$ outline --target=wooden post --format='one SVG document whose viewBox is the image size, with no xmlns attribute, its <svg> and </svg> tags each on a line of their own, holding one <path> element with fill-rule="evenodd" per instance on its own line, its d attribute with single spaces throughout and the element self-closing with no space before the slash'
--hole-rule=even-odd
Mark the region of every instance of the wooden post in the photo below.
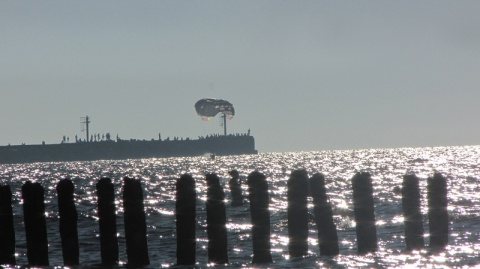
<svg viewBox="0 0 480 269">
<path fill-rule="evenodd" d="M 272 263 L 270 239 L 271 232 L 270 231 L 270 223 L 269 202 L 268 185 L 265 177 L 261 172 L 254 171 L 248 175 L 247 182 L 249 189 L 249 197 L 251 216 L 252 224 L 253 256 L 252 263 L 255 264 L 268 263 Z"/>
<path fill-rule="evenodd" d="M 232 206 L 239 206 L 243 205 L 244 202 L 244 198 L 242 194 L 241 184 L 240 181 L 239 174 L 237 170 L 232 170 L 228 173 L 233 177 L 229 180 L 229 186 L 232 200 L 231 205 Z"/>
<path fill-rule="evenodd" d="M 140 180 L 124 177 L 123 201 L 124 205 L 124 218 L 125 232 L 128 266 L 133 267 L 138 267 L 148 265 L 150 264 L 148 255 L 147 236 L 147 231 L 142 187 Z"/>
<path fill-rule="evenodd" d="M 58 196 L 58 201 L 60 224 L 60 234 L 62 245 L 63 257 L 65 266 L 72 266 L 79 265 L 79 249 L 77 225 L 78 216 L 74 201 L 74 185 L 70 179 L 64 179 L 59 181 L 56 188 Z"/>
<path fill-rule="evenodd" d="M 313 199 L 315 220 L 318 232 L 318 240 L 320 251 L 320 255 L 326 255 L 333 256 L 339 254 L 338 237 L 335 224 L 333 220 L 333 212 L 326 193 L 324 174 L 316 173 L 310 179 L 311 194 Z"/>
<path fill-rule="evenodd" d="M 226 217 L 225 204 L 225 197 L 223 189 L 220 185 L 218 176 L 215 174 L 206 174 L 207 188 L 207 200 L 206 204 L 207 218 L 207 233 L 209 241 L 208 242 L 208 263 L 223 264 L 228 263 L 227 242 Z"/>
<path fill-rule="evenodd" d="M 356 226 L 357 240 L 358 254 L 364 254 L 374 252 L 377 250 L 377 238 L 375 222 L 374 208 L 373 193 L 372 180 L 369 173 L 365 172 L 366 173 L 357 173 L 352 179 L 353 194 L 354 210 Z"/>
<path fill-rule="evenodd" d="M 98 209 L 99 225 L 101 249 L 102 266 L 112 266 L 117 264 L 119 260 L 119 254 L 117 233 L 114 194 L 114 186 L 110 178 L 101 178 L 96 185 L 98 200 Z"/>
<path fill-rule="evenodd" d="M 40 183 L 34 183 L 27 181 L 22 187 L 22 193 L 24 217 L 27 246 L 27 258 L 30 266 L 49 266 L 48 255 L 48 245 L 46 223 L 44 197 L 44 190 Z"/>
<path fill-rule="evenodd" d="M 304 256 L 308 254 L 308 211 L 307 207 L 308 185 L 308 176 L 306 170 L 294 170 L 291 174 L 287 183 L 288 189 L 287 195 L 288 197 L 288 207 L 287 211 L 288 219 L 288 227 L 289 241 L 288 246 L 289 254 L 292 258 L 296 258 Z"/>
<path fill-rule="evenodd" d="M 12 202 L 12 195 L 11 191 L 10 186 L 6 185 L 4 186 L 0 186 L 0 264 L 16 265 L 15 252 L 15 236 L 13 219 Z"/>
<path fill-rule="evenodd" d="M 427 181 L 427 187 L 428 209 L 429 209 L 428 213 L 430 236 L 430 248 L 434 251 L 442 251 L 448 244 L 448 226 L 447 195 L 447 179 L 439 173 L 435 172 L 433 178 L 429 177 Z"/>
<path fill-rule="evenodd" d="M 403 177 L 402 196 L 402 205 L 404 218 L 405 236 L 406 246 L 407 250 L 416 250 L 424 248 L 424 233 L 421 210 L 421 205 L 419 183 L 419 179 L 413 174 L 408 174 Z"/>
<path fill-rule="evenodd" d="M 188 174 L 184 174 L 177 180 L 176 189 L 176 202 L 175 206 L 176 212 L 177 247 L 177 265 L 194 265 L 196 261 L 196 200 L 197 198 L 195 186 L 195 181 L 192 176 Z"/>
</svg>

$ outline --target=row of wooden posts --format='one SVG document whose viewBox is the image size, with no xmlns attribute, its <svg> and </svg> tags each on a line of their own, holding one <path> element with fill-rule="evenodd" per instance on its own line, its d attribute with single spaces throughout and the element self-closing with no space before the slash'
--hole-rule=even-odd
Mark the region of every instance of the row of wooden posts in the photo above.
<svg viewBox="0 0 480 269">
<path fill-rule="evenodd" d="M 288 183 L 288 252 L 292 258 L 306 256 L 308 251 L 308 223 L 307 196 L 311 195 L 313 199 L 315 221 L 318 232 L 318 242 L 321 255 L 339 255 L 338 239 L 331 206 L 326 193 L 324 176 L 318 173 L 309 178 L 306 170 L 296 170 L 291 173 Z M 143 193 L 140 181 L 125 177 L 123 192 L 125 235 L 128 265 L 133 266 L 149 265 Z M 28 264 L 32 266 L 49 266 L 44 199 L 44 190 L 40 184 L 27 181 L 22 187 L 23 210 L 27 244 L 27 254 Z M 192 265 L 196 263 L 196 208 L 197 196 L 195 186 L 195 181 L 191 175 L 184 174 L 176 182 L 176 219 L 177 265 Z M 247 179 L 252 226 L 253 256 L 252 264 L 272 263 L 270 247 L 270 222 L 268 184 L 266 178 L 262 173 L 256 171 L 249 174 Z M 209 263 L 228 264 L 225 200 L 224 191 L 216 174 L 206 174 L 207 196 L 206 207 L 207 215 L 208 259 Z M 352 179 L 354 210 L 357 238 L 357 250 L 360 255 L 377 251 L 377 236 L 375 222 L 372 180 L 369 173 L 357 173 Z M 117 264 L 119 259 L 113 184 L 109 178 L 101 178 L 96 185 L 98 200 L 98 211 L 102 266 L 109 266 Z M 65 266 L 79 265 L 79 248 L 77 226 L 77 213 L 74 201 L 74 186 L 71 180 L 63 179 L 57 184 L 60 232 L 64 262 Z M 430 234 L 430 248 L 434 250 L 444 249 L 448 242 L 447 181 L 441 174 L 435 173 L 427 182 L 428 215 Z M 402 201 L 405 231 L 405 241 L 407 250 L 425 248 L 420 199 L 419 180 L 414 174 L 404 176 L 402 191 Z M 0 264 L 15 265 L 15 237 L 12 208 L 12 194 L 9 186 L 0 186 Z"/>
</svg>

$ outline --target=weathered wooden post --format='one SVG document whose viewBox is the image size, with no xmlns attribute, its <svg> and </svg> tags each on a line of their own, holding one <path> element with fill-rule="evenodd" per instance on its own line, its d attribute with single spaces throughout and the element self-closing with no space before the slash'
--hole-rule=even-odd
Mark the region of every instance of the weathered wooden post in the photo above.
<svg viewBox="0 0 480 269">
<path fill-rule="evenodd" d="M 367 171 L 362 173 L 357 173 L 352 179 L 354 211 L 356 226 L 358 254 L 364 254 L 376 251 L 378 247 L 377 244 L 377 236 L 376 231 L 374 210 L 373 191 L 372 180 L 370 175 Z"/>
<path fill-rule="evenodd" d="M 49 266 L 48 253 L 48 245 L 46 223 L 44 197 L 44 190 L 40 183 L 34 183 L 27 181 L 22 187 L 22 193 L 24 217 L 27 246 L 27 257 L 29 265 L 34 266 Z"/>
<path fill-rule="evenodd" d="M 56 188 L 58 197 L 58 201 L 60 225 L 60 234 L 62 245 L 63 257 L 65 266 L 72 266 L 79 265 L 79 249 L 77 225 L 78 216 L 74 201 L 74 185 L 70 179 L 64 179 L 59 181 Z"/>
<path fill-rule="evenodd" d="M 218 176 L 215 174 L 206 174 L 207 188 L 207 200 L 206 204 L 207 218 L 207 233 L 209 241 L 208 242 L 208 263 L 223 264 L 229 263 L 227 249 L 227 234 L 226 225 L 225 196 L 224 191 L 220 185 Z"/>
<path fill-rule="evenodd" d="M 119 253 L 117 233 L 115 209 L 114 192 L 114 186 L 110 178 L 101 178 L 96 185 L 98 201 L 98 209 L 99 225 L 101 249 L 102 266 L 112 266 L 117 264 L 119 260 Z"/>
<path fill-rule="evenodd" d="M 138 267 L 148 265 L 150 264 L 149 259 L 147 241 L 147 233 L 146 220 L 144 206 L 143 192 L 140 180 L 124 177 L 123 199 L 124 211 L 124 218 L 125 234 L 128 266 L 133 267 Z"/>
<path fill-rule="evenodd" d="M 252 263 L 256 264 L 267 263 L 272 263 L 270 237 L 271 234 L 270 229 L 269 198 L 267 181 L 265 176 L 261 172 L 254 171 L 248 175 L 247 182 L 249 189 L 249 197 L 251 216 L 252 224 L 253 256 Z"/>
<path fill-rule="evenodd" d="M 406 246 L 407 250 L 416 250 L 424 248 L 424 233 L 421 210 L 421 204 L 419 184 L 419 179 L 413 174 L 408 174 L 403 177 L 402 196 L 402 205 L 404 218 L 405 236 Z"/>
<path fill-rule="evenodd" d="M 306 170 L 294 170 L 291 174 L 287 183 L 288 189 L 287 193 L 288 203 L 287 215 L 288 219 L 288 227 L 289 241 L 288 246 L 289 254 L 292 258 L 296 258 L 304 256 L 308 254 L 308 211 L 307 207 L 308 185 L 308 176 Z"/>
<path fill-rule="evenodd" d="M 430 248 L 435 251 L 442 251 L 448 244 L 448 226 L 447 195 L 447 179 L 437 172 L 435 172 L 433 178 L 429 177 L 427 181 L 428 214 L 430 235 Z"/>
<path fill-rule="evenodd" d="M 318 239 L 320 251 L 320 255 L 326 255 L 333 256 L 339 254 L 338 237 L 335 224 L 333 220 L 333 211 L 328 199 L 326 192 L 324 175 L 316 172 L 310 179 L 311 194 L 313 198 L 315 220 L 318 232 Z"/>
<path fill-rule="evenodd" d="M 0 264 L 16 265 L 15 252 L 15 236 L 13 219 L 12 202 L 12 195 L 11 191 L 10 186 L 6 185 L 4 186 L 0 186 Z"/>
<path fill-rule="evenodd" d="M 234 170 L 229 171 L 229 175 L 233 178 L 230 179 L 228 184 L 230 189 L 231 197 L 232 199 L 231 206 L 239 206 L 243 205 L 244 201 L 244 196 L 243 198 L 240 180 L 238 171 L 234 169 Z"/>
<path fill-rule="evenodd" d="M 177 180 L 176 187 L 176 202 L 175 206 L 176 218 L 177 242 L 177 265 L 194 265 L 196 261 L 196 200 L 197 198 L 195 186 L 195 181 L 192 176 L 188 174 L 184 174 Z"/>
</svg>

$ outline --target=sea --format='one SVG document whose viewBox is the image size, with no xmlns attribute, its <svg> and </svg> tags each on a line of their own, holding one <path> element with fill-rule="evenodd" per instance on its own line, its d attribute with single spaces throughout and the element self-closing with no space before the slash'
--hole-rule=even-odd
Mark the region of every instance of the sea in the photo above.
<svg viewBox="0 0 480 269">
<path fill-rule="evenodd" d="M 78 224 L 80 248 L 80 269 L 98 266 L 101 262 L 96 190 L 95 185 L 101 177 L 110 177 L 115 185 L 118 235 L 120 254 L 120 267 L 125 267 L 127 262 L 123 217 L 122 190 L 122 178 L 126 176 L 140 179 L 143 185 L 150 265 L 143 268 L 162 268 L 175 267 L 176 259 L 175 202 L 175 182 L 184 173 L 191 174 L 196 181 L 197 196 L 197 268 L 211 267 L 207 260 L 206 212 L 205 208 L 206 196 L 205 174 L 214 172 L 219 176 L 226 195 L 226 205 L 229 264 L 214 266 L 222 268 L 252 267 L 267 268 L 463 268 L 480 267 L 480 146 L 344 150 L 273 153 L 261 153 L 257 155 L 218 156 L 213 160 L 209 156 L 174 158 L 134 159 L 110 161 L 63 162 L 20 164 L 0 164 L 0 183 L 10 185 L 13 195 L 13 206 L 16 240 L 16 258 L 18 266 L 27 265 L 26 248 L 21 192 L 21 186 L 27 181 L 40 182 L 45 190 L 45 198 L 50 268 L 57 268 L 63 265 L 60 237 L 56 185 L 60 179 L 70 178 L 75 186 L 75 203 L 79 215 Z M 310 176 L 318 172 L 325 175 L 327 193 L 332 207 L 339 240 L 340 255 L 333 257 L 322 257 L 319 252 L 316 228 L 313 220 L 309 227 L 309 251 L 306 257 L 292 259 L 288 255 L 287 182 L 291 171 L 304 168 Z M 251 264 L 252 252 L 252 241 L 249 205 L 230 207 L 229 170 L 238 169 L 243 180 L 243 193 L 247 195 L 246 176 L 255 170 L 264 174 L 268 180 L 270 203 L 272 264 L 257 266 Z M 365 255 L 357 255 L 356 233 L 353 209 L 351 179 L 358 172 L 370 172 L 373 182 L 375 213 L 379 251 Z M 449 243 L 444 251 L 432 253 L 429 249 L 429 230 L 426 186 L 428 177 L 432 177 L 436 171 L 447 177 L 448 191 Z M 426 248 L 420 251 L 406 252 L 400 188 L 402 184 L 403 176 L 408 173 L 414 173 L 419 177 Z M 313 214 L 313 203 L 309 200 L 309 209 Z"/>
</svg>

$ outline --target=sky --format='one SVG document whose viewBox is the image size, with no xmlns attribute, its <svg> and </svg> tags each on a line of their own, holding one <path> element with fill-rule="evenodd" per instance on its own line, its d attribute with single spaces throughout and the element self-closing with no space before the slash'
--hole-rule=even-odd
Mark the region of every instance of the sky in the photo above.
<svg viewBox="0 0 480 269">
<path fill-rule="evenodd" d="M 219 118 L 205 123 L 195 112 L 194 103 L 202 98 L 218 98 L 230 101 L 235 106 L 236 116 L 227 123 L 228 133 L 245 133 L 250 129 L 259 152 L 276 152 L 380 148 L 476 145 L 480 143 L 480 1 L 409 1 L 281 1 L 209 1 L 24 1 L 2 0 L 0 6 L 0 145 L 59 143 L 64 135 L 73 141 L 75 136 L 84 137 L 81 127 L 81 117 L 91 117 L 90 133 L 109 133 L 114 137 L 142 139 L 184 137 L 196 138 L 214 133 L 223 133 Z"/>
</svg>

